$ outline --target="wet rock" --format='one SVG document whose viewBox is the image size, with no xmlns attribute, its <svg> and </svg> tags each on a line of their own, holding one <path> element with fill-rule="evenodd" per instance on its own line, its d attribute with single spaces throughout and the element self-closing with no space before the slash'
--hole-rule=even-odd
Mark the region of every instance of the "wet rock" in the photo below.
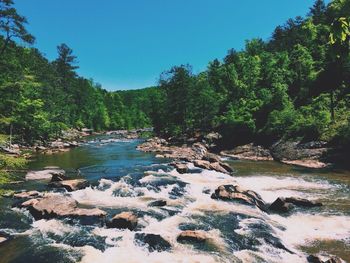
<svg viewBox="0 0 350 263">
<path fill-rule="evenodd" d="M 221 160 L 219 156 L 215 154 L 207 152 L 204 156 L 203 159 L 204 160 L 211 162 L 221 162 Z"/>
<path fill-rule="evenodd" d="M 143 243 L 148 245 L 148 248 L 150 252 L 156 251 L 160 252 L 162 251 L 166 251 L 171 249 L 171 244 L 162 237 L 159 235 L 154 234 L 136 233 L 135 235 L 135 239 Z"/>
<path fill-rule="evenodd" d="M 212 199 L 219 199 L 225 201 L 237 201 L 250 205 L 256 206 L 265 212 L 266 208 L 266 204 L 262 199 L 260 195 L 255 192 L 254 191 L 241 189 L 238 185 L 221 185 L 223 186 L 219 186 L 211 196 Z"/>
<path fill-rule="evenodd" d="M 288 197 L 290 198 L 285 198 L 285 200 L 287 203 L 291 203 L 297 206 L 306 207 L 313 207 L 322 206 L 322 203 L 310 200 L 297 197 Z"/>
<path fill-rule="evenodd" d="M 154 201 L 148 204 L 148 206 L 153 207 L 160 207 L 165 206 L 167 205 L 167 201 L 165 200 L 158 200 Z"/>
<path fill-rule="evenodd" d="M 72 198 L 67 196 L 57 195 L 47 195 L 40 199 L 32 199 L 22 203 L 22 207 L 27 208 L 32 215 L 36 220 L 44 219 L 48 219 L 58 217 L 66 218 L 67 217 L 97 218 L 105 217 L 106 213 L 99 209 L 95 208 L 91 209 L 83 208 L 78 208 L 78 202 Z"/>
<path fill-rule="evenodd" d="M 78 190 L 83 189 L 89 186 L 89 182 L 87 180 L 83 179 L 75 179 L 73 180 L 66 180 L 54 182 L 52 182 L 48 185 L 51 187 L 60 188 L 64 188 L 69 192 Z"/>
<path fill-rule="evenodd" d="M 41 196 L 41 193 L 37 191 L 30 191 L 26 192 L 22 192 L 14 194 L 13 197 L 22 199 L 26 199 L 36 197 Z"/>
<path fill-rule="evenodd" d="M 284 198 L 280 198 L 279 196 L 269 207 L 269 211 L 270 210 L 281 213 L 285 213 L 289 211 L 293 208 L 293 205 L 290 203 L 285 202 Z"/>
<path fill-rule="evenodd" d="M 310 255 L 307 257 L 307 261 L 310 263 L 323 263 L 323 261 L 318 257 L 314 255 Z"/>
<path fill-rule="evenodd" d="M 52 180 L 53 177 L 65 177 L 65 171 L 61 169 L 44 169 L 46 170 L 36 171 L 31 171 L 26 174 L 26 180 Z"/>
<path fill-rule="evenodd" d="M 208 238 L 205 232 L 203 231 L 199 231 L 187 230 L 182 232 L 178 235 L 177 240 L 179 242 L 187 242 L 198 243 L 202 243 L 206 242 Z"/>
<path fill-rule="evenodd" d="M 219 154 L 230 157 L 236 159 L 248 160 L 261 161 L 269 161 L 273 160 L 273 158 L 269 150 L 261 146 L 252 144 L 250 144 L 245 145 L 236 147 L 233 150 L 223 151 Z"/>
<path fill-rule="evenodd" d="M 325 143 L 319 142 L 315 142 L 301 143 L 297 141 L 280 141 L 271 146 L 271 153 L 274 159 L 287 164 L 296 165 L 309 168 L 323 168 L 328 166 L 328 164 L 322 161 L 324 157 L 327 153 L 329 149 L 327 148 Z"/>
<path fill-rule="evenodd" d="M 339 257 L 335 256 L 332 257 L 325 261 L 321 260 L 321 258 L 315 255 L 310 255 L 307 257 L 307 261 L 310 263 L 342 263 L 342 261 Z"/>
<path fill-rule="evenodd" d="M 270 205 L 269 210 L 275 211 L 280 213 L 284 213 L 290 211 L 293 207 L 293 205 L 301 207 L 309 207 L 307 208 L 313 207 L 322 206 L 322 203 L 301 198 L 296 197 L 282 198 L 284 197 L 279 197 Z"/>
<path fill-rule="evenodd" d="M 8 240 L 7 238 L 1 235 L 0 236 L 0 245 L 4 243 Z"/>
<path fill-rule="evenodd" d="M 342 263 L 342 261 L 339 257 L 333 256 L 335 257 L 332 257 L 323 263 Z"/>
<path fill-rule="evenodd" d="M 138 221 L 137 217 L 131 212 L 123 212 L 121 213 L 116 215 L 110 220 L 112 221 L 107 222 L 107 226 L 108 228 L 112 228 L 127 229 L 132 230 L 136 228 Z"/>
<path fill-rule="evenodd" d="M 223 173 L 231 173 L 223 167 L 221 163 L 217 162 L 211 163 L 209 161 L 203 160 L 195 160 L 193 163 L 195 166 L 203 169 L 212 170 Z"/>
<path fill-rule="evenodd" d="M 191 146 L 187 146 L 185 145 L 180 147 L 180 146 L 169 145 L 166 140 L 155 137 L 155 138 L 150 139 L 143 143 L 137 146 L 137 149 L 142 151 L 149 152 L 154 152 L 160 154 L 165 158 L 169 158 L 177 160 L 190 161 L 197 159 L 202 159 L 205 154 L 206 154 L 207 150 L 203 144 L 199 143 L 195 143 Z"/>
<path fill-rule="evenodd" d="M 176 169 L 178 173 L 183 174 L 188 172 L 188 168 L 186 164 L 184 163 L 172 163 L 171 165 Z"/>
</svg>

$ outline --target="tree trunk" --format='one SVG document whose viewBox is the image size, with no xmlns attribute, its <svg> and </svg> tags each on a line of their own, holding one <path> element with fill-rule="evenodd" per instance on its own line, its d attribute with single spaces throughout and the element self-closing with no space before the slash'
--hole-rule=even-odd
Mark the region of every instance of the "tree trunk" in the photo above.
<svg viewBox="0 0 350 263">
<path fill-rule="evenodd" d="M 334 107 L 335 109 L 334 94 L 334 90 L 331 90 L 330 93 L 330 103 L 331 119 L 333 123 L 335 120 L 335 111 Z"/>
</svg>

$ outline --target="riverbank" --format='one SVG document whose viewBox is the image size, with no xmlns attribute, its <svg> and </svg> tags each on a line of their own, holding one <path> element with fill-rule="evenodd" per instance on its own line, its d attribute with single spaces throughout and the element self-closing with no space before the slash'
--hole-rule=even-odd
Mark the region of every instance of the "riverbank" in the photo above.
<svg viewBox="0 0 350 263">
<path fill-rule="evenodd" d="M 159 158 L 174 158 L 180 160 L 186 160 L 193 161 L 197 159 L 204 159 L 204 161 L 208 161 L 208 159 L 215 158 L 214 162 L 219 162 L 221 159 L 226 157 L 237 160 L 264 161 L 275 161 L 290 165 L 293 165 L 307 168 L 320 169 L 332 167 L 334 164 L 327 162 L 326 154 L 332 149 L 326 147 L 326 143 L 320 142 L 314 142 L 304 143 L 292 141 L 280 141 L 276 143 L 269 148 L 266 148 L 260 145 L 254 145 L 253 143 L 237 147 L 230 150 L 223 150 L 218 153 L 214 153 L 215 151 L 211 151 L 210 141 L 203 139 L 199 142 L 196 140 L 189 141 L 181 145 L 181 146 L 156 137 L 148 140 L 137 148 L 144 151 L 157 153 Z M 200 146 L 202 153 L 201 155 L 197 156 L 192 153 Z M 207 158 L 206 154 L 212 156 Z"/>
</svg>

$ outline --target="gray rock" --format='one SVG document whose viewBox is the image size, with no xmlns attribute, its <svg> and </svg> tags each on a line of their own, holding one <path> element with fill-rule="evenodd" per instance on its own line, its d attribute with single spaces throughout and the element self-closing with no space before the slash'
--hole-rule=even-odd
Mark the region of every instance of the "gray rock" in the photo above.
<svg viewBox="0 0 350 263">
<path fill-rule="evenodd" d="M 52 180 L 53 176 L 62 177 L 66 176 L 65 175 L 65 171 L 61 169 L 44 169 L 46 170 L 36 171 L 29 171 L 26 175 L 26 180 Z"/>
<path fill-rule="evenodd" d="M 140 242 L 147 244 L 148 248 L 150 252 L 156 251 L 160 252 L 163 251 L 167 251 L 171 249 L 171 245 L 169 242 L 159 235 L 154 234 L 136 233 L 135 235 L 135 239 Z"/>
<path fill-rule="evenodd" d="M 44 198 L 32 199 L 22 203 L 22 207 L 27 208 L 32 215 L 36 220 L 44 219 L 48 219 L 58 217 L 66 218 L 67 217 L 79 217 L 100 218 L 105 216 L 106 214 L 105 212 L 99 209 L 95 208 L 91 209 L 85 208 L 79 208 L 77 201 L 70 197 L 66 196 L 58 195 L 54 195 L 50 194 L 43 197 Z"/>
<path fill-rule="evenodd" d="M 136 228 L 138 221 L 137 217 L 131 212 L 123 212 L 121 213 L 116 215 L 110 220 L 112 221 L 107 222 L 107 227 L 109 228 L 113 228 L 126 229 L 133 230 Z"/>
<path fill-rule="evenodd" d="M 83 189 L 89 186 L 89 182 L 87 180 L 83 179 L 75 179 L 71 180 L 67 180 L 52 182 L 48 185 L 51 187 L 61 188 L 65 188 L 69 192 L 78 190 Z"/>
<path fill-rule="evenodd" d="M 196 231 L 191 230 L 187 230 L 182 232 L 178 235 L 177 240 L 179 242 L 187 242 L 198 243 L 202 243 L 206 242 L 208 238 L 205 232 L 203 231 L 196 230 Z"/>
<path fill-rule="evenodd" d="M 223 185 L 218 187 L 212 195 L 211 198 L 214 199 L 219 199 L 225 201 L 235 201 L 242 202 L 242 203 L 250 205 L 255 206 L 264 211 L 266 211 L 266 205 L 260 195 L 255 192 L 254 191 L 241 189 L 238 185 Z"/>
</svg>

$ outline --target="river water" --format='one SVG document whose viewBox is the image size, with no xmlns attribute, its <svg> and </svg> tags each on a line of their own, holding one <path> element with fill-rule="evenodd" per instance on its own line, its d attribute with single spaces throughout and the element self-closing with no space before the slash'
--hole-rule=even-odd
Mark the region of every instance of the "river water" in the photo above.
<svg viewBox="0 0 350 263">
<path fill-rule="evenodd" d="M 0 246 L 0 263 L 86 262 L 84 263 L 136 262 L 306 262 L 306 256 L 312 253 L 325 253 L 339 256 L 350 263 L 350 173 L 342 171 L 315 171 L 269 162 L 228 161 L 234 170 L 233 176 L 194 168 L 189 174 L 179 174 L 167 164 L 172 160 L 156 159 L 154 154 L 141 152 L 136 150 L 139 140 L 119 140 L 99 138 L 71 151 L 52 155 L 38 155 L 29 165 L 29 169 L 39 170 L 46 166 L 58 166 L 66 170 L 69 176 L 76 178 L 84 178 L 90 181 L 91 187 L 70 193 L 83 207 L 97 207 L 107 212 L 109 218 L 122 211 L 132 211 L 138 215 L 139 223 L 136 231 L 109 229 L 102 224 L 86 225 L 76 219 L 56 219 L 35 221 L 27 211 L 12 207 L 14 200 L 10 198 L 0 198 L 0 232 L 11 235 L 12 239 Z M 278 197 L 296 196 L 321 201 L 325 206 L 309 209 L 296 209 L 288 215 L 268 214 L 256 208 L 241 204 L 210 199 L 210 194 L 221 184 L 238 184 L 245 188 L 257 191 L 268 204 Z M 146 233 L 159 234 L 172 245 L 171 251 L 149 252 L 147 246 L 134 238 L 136 233 Z M 182 230 L 204 230 L 210 238 L 207 243 L 199 245 L 177 243 L 176 238 Z M 31 181 L 10 186 L 11 190 L 29 190 L 52 191 L 44 181 Z M 148 207 L 149 202 L 160 199 L 167 200 L 167 207 Z"/>
</svg>

